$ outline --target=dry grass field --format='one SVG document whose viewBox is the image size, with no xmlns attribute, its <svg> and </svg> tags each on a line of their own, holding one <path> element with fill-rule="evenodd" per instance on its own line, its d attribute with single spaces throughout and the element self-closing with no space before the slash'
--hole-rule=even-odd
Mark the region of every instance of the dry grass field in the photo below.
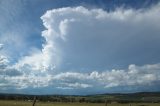
<svg viewBox="0 0 160 106">
<path fill-rule="evenodd" d="M 108 104 L 107 105 L 103 103 L 98 103 L 100 104 L 96 103 L 60 103 L 46 102 L 37 102 L 35 106 L 160 106 L 160 104 L 156 103 L 139 103 L 135 104 L 137 103 L 127 104 L 120 104 L 116 103 Z M 32 102 L 24 101 L 11 101 L 5 100 L 7 101 L 3 100 L 4 101 L 0 100 L 0 106 L 32 106 Z"/>
</svg>

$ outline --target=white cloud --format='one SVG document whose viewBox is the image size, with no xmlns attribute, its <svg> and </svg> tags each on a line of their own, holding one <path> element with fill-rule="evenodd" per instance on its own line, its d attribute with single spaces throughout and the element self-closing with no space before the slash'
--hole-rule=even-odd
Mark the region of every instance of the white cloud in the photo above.
<svg viewBox="0 0 160 106">
<path fill-rule="evenodd" d="M 1 55 L 0 56 L 0 64 L 2 65 L 6 65 L 8 62 L 8 60 L 5 56 Z"/>
<path fill-rule="evenodd" d="M 56 88 L 65 89 L 89 88 L 93 87 L 97 87 L 106 89 L 112 87 L 122 86 L 153 85 L 160 81 L 160 65 L 158 61 L 155 61 L 155 64 L 147 65 L 146 66 L 146 62 L 150 63 L 149 59 L 153 59 L 157 56 L 160 51 L 159 44 L 160 25 L 159 21 L 160 17 L 160 6 L 159 4 L 147 10 L 118 9 L 111 12 L 107 12 L 101 9 L 93 9 L 89 10 L 83 7 L 64 8 L 49 10 L 41 17 L 46 30 L 42 32 L 42 36 L 46 41 L 43 45 L 42 50 L 36 49 L 31 51 L 30 55 L 22 57 L 16 64 L 11 67 L 19 72 L 24 73 L 20 76 L 11 76 L 4 78 L 4 76 L 0 75 L 0 78 L 10 85 L 10 84 L 21 88 L 34 87 L 42 87 L 51 86 Z M 128 68 L 107 69 L 111 64 L 118 65 L 125 64 Z M 139 62 L 144 65 L 139 66 L 131 64 L 131 63 Z M 155 54 L 155 57 L 154 57 L 150 54 Z M 5 84 L 1 84 L 2 87 Z"/>
<path fill-rule="evenodd" d="M 67 72 L 65 73 L 61 73 L 57 75 L 54 76 L 54 79 L 59 80 L 66 80 L 70 78 L 75 79 L 86 79 L 87 77 L 86 78 L 87 74 L 80 73 L 74 72 Z"/>
<path fill-rule="evenodd" d="M 30 87 L 36 88 L 37 87 L 44 87 L 48 86 L 52 78 L 52 76 L 47 74 L 48 73 L 43 73 L 43 71 L 40 72 L 35 70 L 37 70 L 37 67 L 35 66 L 40 66 L 34 63 L 35 61 L 36 63 L 38 58 L 39 59 L 41 59 L 41 57 L 36 57 L 38 56 L 36 53 L 35 58 L 31 57 L 27 57 L 22 60 L 18 61 L 22 63 L 21 64 L 11 65 L 10 66 L 10 62 L 7 57 L 0 54 L 0 78 L 1 84 L 0 82 L 1 90 L 3 90 L 12 88 L 21 89 L 22 89 Z M 31 65 L 32 63 L 33 65 L 32 67 Z M 38 60 L 38 61 L 42 61 L 40 60 Z M 28 65 L 29 63 L 30 65 Z"/>
<path fill-rule="evenodd" d="M 80 89 L 81 88 L 85 88 L 92 87 L 92 86 L 88 84 L 81 83 L 75 82 L 77 83 L 65 83 L 65 87 L 66 86 L 73 88 L 77 88 Z"/>
<path fill-rule="evenodd" d="M 0 54 L 0 75 L 3 76 L 17 76 L 21 75 L 21 73 L 15 69 L 13 68 L 11 68 L 13 67 L 9 65 L 9 61 L 7 57 L 3 55 Z M 0 49 L 4 47 L 3 46 L 1 43 L 0 46 L 1 48 Z"/>
<path fill-rule="evenodd" d="M 120 8 L 112 12 L 107 12 L 101 9 L 93 9 L 89 10 L 83 7 L 67 8 L 62 8 L 58 9 L 48 10 L 41 18 L 46 29 L 46 30 L 42 32 L 42 36 L 46 41 L 43 45 L 42 50 L 37 50 L 32 52 L 31 55 L 23 57 L 17 64 L 17 65 L 22 67 L 26 64 L 30 65 L 34 70 L 41 70 L 39 71 L 52 70 L 50 71 L 57 70 L 63 71 L 72 70 L 79 70 L 79 71 L 87 69 L 88 70 L 92 69 L 94 70 L 100 67 L 104 70 L 109 66 L 113 64 L 113 66 L 125 64 L 125 66 L 140 60 L 141 63 L 144 63 L 144 58 L 148 60 L 151 58 L 147 58 L 152 54 L 148 51 L 153 51 L 154 55 L 159 49 L 158 44 L 159 44 L 157 39 L 160 39 L 158 36 L 160 32 L 159 21 L 159 10 L 159 4 L 148 10 L 134 10 L 130 9 L 126 10 Z M 131 50 L 136 51 L 140 51 L 137 53 L 132 53 Z M 144 47 L 148 47 L 152 50 L 145 49 L 144 51 Z M 150 41 L 151 36 L 155 43 Z M 152 17 L 155 19 L 151 21 Z M 136 55 L 137 59 L 134 58 Z M 146 45 L 141 44 L 145 43 Z M 148 52 L 145 54 L 143 53 Z M 153 35 L 150 34 L 153 33 Z"/>
<path fill-rule="evenodd" d="M 78 70 L 81 68 L 86 69 L 92 69 L 94 67 L 104 67 L 104 69 L 113 64 L 116 66 L 117 65 L 127 64 L 128 65 L 132 63 L 139 62 L 144 63 L 144 59 L 150 60 L 149 56 L 153 54 L 149 51 L 154 51 L 153 53 L 158 56 L 156 53 L 159 49 L 158 45 L 160 44 L 158 40 L 160 31 L 159 21 L 160 15 L 159 16 L 160 4 L 148 10 L 134 10 L 130 9 L 126 10 L 120 8 L 115 11 L 111 12 L 107 12 L 101 9 L 93 9 L 89 10 L 83 7 L 53 9 L 46 12 L 41 18 L 46 29 L 41 35 L 46 39 L 46 44 L 44 44 L 43 49 L 50 60 L 48 60 L 49 65 L 54 63 L 56 69 L 63 70 L 71 70 L 69 69 Z M 132 51 L 138 51 L 133 53 Z M 137 59 L 132 57 L 137 57 Z M 143 49 L 148 48 L 150 49 Z"/>
<path fill-rule="evenodd" d="M 129 86 L 134 85 L 132 86 L 141 85 L 154 85 L 155 82 L 159 82 L 160 80 L 160 76 L 159 78 L 160 72 L 160 64 L 155 64 L 151 65 L 138 66 L 134 65 L 129 65 L 128 69 L 124 70 L 118 70 L 112 69 L 114 70 L 109 70 L 102 72 L 95 71 L 90 73 L 79 73 L 71 72 L 61 73 L 53 77 L 54 80 L 58 80 L 58 82 L 63 84 L 65 83 L 67 87 L 74 87 L 76 88 L 80 86 L 83 88 L 88 87 L 96 87 L 98 84 L 100 87 L 111 88 L 109 87 L 125 86 Z M 78 83 L 79 82 L 81 83 Z"/>
<path fill-rule="evenodd" d="M 26 88 L 31 87 L 35 88 L 40 87 L 45 87 L 49 85 L 51 77 L 48 75 L 39 76 L 41 75 L 38 76 L 34 75 L 22 75 L 24 76 L 16 77 L 10 77 L 12 78 L 8 77 L 6 78 L 8 81 L 12 83 L 12 85 L 14 85 L 20 88 Z"/>
</svg>

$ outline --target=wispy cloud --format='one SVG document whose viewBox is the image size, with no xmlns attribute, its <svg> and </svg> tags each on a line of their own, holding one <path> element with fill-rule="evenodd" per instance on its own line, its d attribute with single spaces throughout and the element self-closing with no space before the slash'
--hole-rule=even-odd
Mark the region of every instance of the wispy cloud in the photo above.
<svg viewBox="0 0 160 106">
<path fill-rule="evenodd" d="M 3 47 L 3 44 L 0 44 L 0 51 Z"/>
</svg>

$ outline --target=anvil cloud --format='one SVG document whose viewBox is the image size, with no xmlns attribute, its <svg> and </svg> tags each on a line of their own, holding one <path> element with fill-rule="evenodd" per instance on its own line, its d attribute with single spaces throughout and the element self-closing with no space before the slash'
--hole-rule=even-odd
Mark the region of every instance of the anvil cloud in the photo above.
<svg viewBox="0 0 160 106">
<path fill-rule="evenodd" d="M 10 63 L 9 59 L 5 56 L 3 52 L 0 56 L 0 81 L 1 79 L 0 90 L 15 89 L 24 90 L 30 88 L 36 89 L 37 88 L 46 88 L 63 91 L 71 90 L 76 92 L 75 95 L 79 92 L 88 93 L 96 93 L 100 91 L 104 92 L 111 91 L 120 91 L 125 92 L 140 91 L 147 90 L 152 87 L 157 87 L 151 90 L 156 90 L 160 88 L 160 55 L 159 57 L 160 49 L 160 11 L 160 5 L 158 4 L 146 9 L 137 9 L 139 10 L 131 9 L 117 8 L 116 10 L 108 12 L 102 9 L 88 9 L 82 6 L 74 7 L 68 7 L 49 10 L 43 15 L 40 17 L 45 28 L 41 36 L 45 41 L 41 44 L 43 48 L 33 48 L 27 55 L 20 58 L 14 63 Z M 6 51 L 2 44 L 0 44 L 0 51 Z M 89 91 L 86 89 L 92 89 Z"/>
</svg>

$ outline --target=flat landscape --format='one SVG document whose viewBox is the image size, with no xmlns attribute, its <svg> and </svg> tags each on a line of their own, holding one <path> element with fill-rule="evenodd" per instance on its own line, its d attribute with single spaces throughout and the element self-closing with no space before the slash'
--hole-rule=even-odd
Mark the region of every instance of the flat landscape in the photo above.
<svg viewBox="0 0 160 106">
<path fill-rule="evenodd" d="M 37 102 L 35 106 L 160 106 L 160 103 L 129 103 L 125 104 L 115 103 L 107 104 L 107 105 L 104 103 L 62 103 L 48 102 Z M 0 100 L 0 106 L 32 106 L 32 102 L 24 101 L 16 101 L 2 100 L 4 101 Z"/>
<path fill-rule="evenodd" d="M 32 106 L 33 100 L 36 100 L 35 106 L 160 106 L 160 92 L 141 92 L 137 93 L 130 93 L 124 94 L 120 93 L 106 94 L 88 95 L 84 96 L 80 95 L 38 95 L 12 94 L 0 94 L 0 106 Z"/>
</svg>

